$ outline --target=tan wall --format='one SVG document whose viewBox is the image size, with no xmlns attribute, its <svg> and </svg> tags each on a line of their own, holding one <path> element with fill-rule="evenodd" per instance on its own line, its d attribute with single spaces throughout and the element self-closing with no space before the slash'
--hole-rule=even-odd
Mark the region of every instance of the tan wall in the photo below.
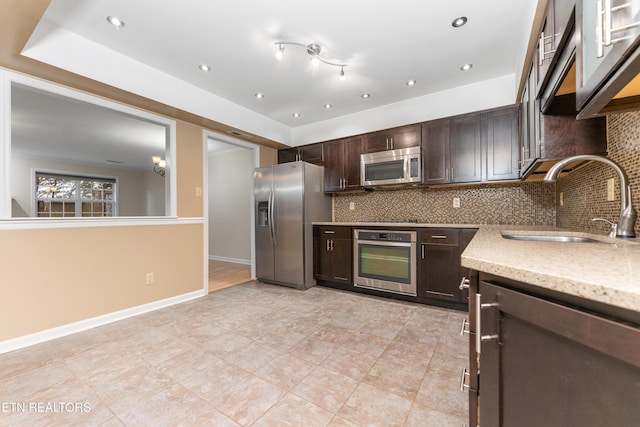
<svg viewBox="0 0 640 427">
<path fill-rule="evenodd" d="M 0 230 L 0 284 L 0 342 L 56 327 L 198 290 L 204 289 L 204 224 L 165 225 L 17 230 Z M 196 195 L 195 187 L 202 187 L 203 144 L 203 130 L 200 126 L 178 121 L 176 154 L 177 170 L 177 210 L 180 217 L 203 217 L 203 197 Z M 146 273 L 154 272 L 155 281 L 153 285 L 145 285 Z"/>
<path fill-rule="evenodd" d="M 277 150 L 267 147 L 260 147 L 260 158 L 259 162 L 261 167 L 271 166 L 272 165 L 277 164 Z"/>
<path fill-rule="evenodd" d="M 194 291 L 203 289 L 203 226 L 196 224 L 192 225 L 129 227 L 117 227 L 0 231 L 0 257 L 2 261 L 0 295 L 0 341 L 10 339 Z M 145 285 L 146 273 L 154 272 L 155 284 Z"/>
<path fill-rule="evenodd" d="M 203 196 L 196 196 L 196 187 L 203 188 L 203 128 L 186 122 L 177 121 L 177 137 L 178 141 L 176 153 L 178 165 L 177 212 L 179 217 L 201 217 L 204 215 Z"/>
</svg>

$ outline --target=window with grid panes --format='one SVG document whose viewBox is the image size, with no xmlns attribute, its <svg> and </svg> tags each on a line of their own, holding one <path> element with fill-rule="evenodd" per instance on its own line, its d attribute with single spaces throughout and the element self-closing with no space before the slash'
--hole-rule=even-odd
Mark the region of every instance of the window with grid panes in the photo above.
<svg viewBox="0 0 640 427">
<path fill-rule="evenodd" d="M 37 217 L 108 217 L 115 216 L 117 207 L 116 194 L 116 180 L 112 178 L 67 175 L 36 172 L 36 197 Z"/>
</svg>

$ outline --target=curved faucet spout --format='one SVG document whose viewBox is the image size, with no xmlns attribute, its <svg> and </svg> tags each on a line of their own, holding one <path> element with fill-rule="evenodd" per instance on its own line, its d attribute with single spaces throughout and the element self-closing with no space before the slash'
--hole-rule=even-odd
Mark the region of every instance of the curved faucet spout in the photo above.
<svg viewBox="0 0 640 427">
<path fill-rule="evenodd" d="M 621 207 L 616 237 L 622 237 L 624 238 L 635 237 L 635 223 L 637 218 L 637 214 L 632 204 L 631 191 L 626 173 L 619 164 L 605 157 L 596 155 L 577 155 L 561 160 L 550 168 L 544 178 L 544 182 L 555 182 L 564 167 L 576 161 L 595 161 L 607 164 L 615 170 L 619 178 L 620 186 L 620 191 Z"/>
</svg>

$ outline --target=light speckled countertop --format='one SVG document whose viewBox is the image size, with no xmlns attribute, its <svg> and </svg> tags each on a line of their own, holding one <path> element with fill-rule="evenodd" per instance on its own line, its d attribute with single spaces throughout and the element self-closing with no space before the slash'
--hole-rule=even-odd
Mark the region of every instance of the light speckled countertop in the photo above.
<svg viewBox="0 0 640 427">
<path fill-rule="evenodd" d="M 640 245 L 637 239 L 619 239 L 598 235 L 560 230 L 513 226 L 481 226 L 476 235 L 461 256 L 461 263 L 465 267 L 519 281 L 614 306 L 640 312 Z M 510 240 L 501 236 L 507 233 L 521 234 L 564 235 L 587 237 L 598 240 L 604 243 L 565 243 Z"/>
<path fill-rule="evenodd" d="M 478 224 L 444 224 L 422 223 L 413 223 L 409 222 L 405 223 L 389 222 L 312 222 L 313 225 L 343 226 L 364 227 L 403 227 L 426 228 L 478 228 L 482 226 Z"/>
<path fill-rule="evenodd" d="M 461 256 L 462 266 L 495 275 L 610 305 L 627 309 L 640 313 L 640 238 L 632 239 L 620 239 L 547 227 L 510 225 L 452 224 L 352 222 L 317 222 L 313 225 L 339 225 L 365 227 L 369 226 L 382 227 L 403 227 L 478 228 L 478 232 Z M 502 237 L 502 233 L 556 235 L 566 235 L 591 238 L 604 243 L 567 243 L 509 240 Z"/>
</svg>

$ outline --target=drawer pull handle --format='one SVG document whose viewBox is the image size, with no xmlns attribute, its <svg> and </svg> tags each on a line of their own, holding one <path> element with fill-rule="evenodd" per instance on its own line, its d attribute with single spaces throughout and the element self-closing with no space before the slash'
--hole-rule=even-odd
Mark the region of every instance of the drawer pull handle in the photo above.
<svg viewBox="0 0 640 427">
<path fill-rule="evenodd" d="M 461 290 L 468 289 L 470 286 L 470 279 L 463 277 L 460 283 L 459 288 Z"/>
<path fill-rule="evenodd" d="M 433 239 L 447 239 L 447 236 L 445 235 L 434 235 L 430 237 Z"/>
<path fill-rule="evenodd" d="M 335 234 L 335 231 L 325 230 L 324 233 L 327 234 Z"/>
<path fill-rule="evenodd" d="M 461 326 L 461 328 L 459 334 L 460 336 L 464 336 L 465 333 L 471 335 L 476 335 L 467 328 L 470 324 L 468 320 L 467 319 L 463 319 Z"/>
<path fill-rule="evenodd" d="M 467 368 L 463 368 L 460 382 L 460 391 L 464 391 L 466 389 L 464 388 L 469 389 L 471 387 L 467 384 L 466 383 L 466 378 L 471 376 L 469 372 L 467 372 Z"/>
</svg>

